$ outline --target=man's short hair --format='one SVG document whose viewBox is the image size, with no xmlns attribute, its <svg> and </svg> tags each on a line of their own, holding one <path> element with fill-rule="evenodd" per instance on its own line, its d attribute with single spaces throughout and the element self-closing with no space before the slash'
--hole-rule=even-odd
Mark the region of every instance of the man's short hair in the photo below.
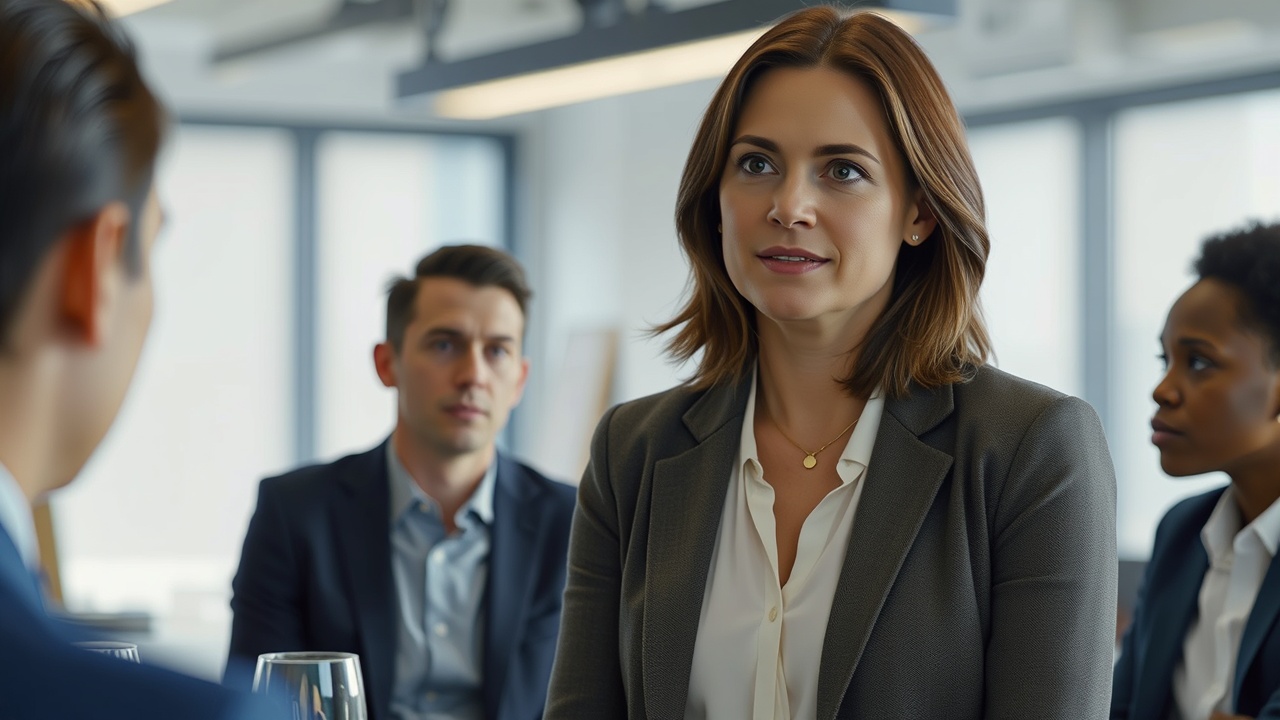
<svg viewBox="0 0 1280 720">
<path fill-rule="evenodd" d="M 133 218 L 124 257 L 131 274 L 142 269 L 138 219 L 149 192 L 166 114 L 141 77 L 132 46 L 95 2 L 58 0 L 3 0 L 0 4 L 0 350 L 7 344 L 15 314 L 42 260 L 63 234 L 115 200 L 127 203 Z"/>
<path fill-rule="evenodd" d="M 443 277 L 461 280 L 478 288 L 499 287 L 509 292 L 517 302 L 522 315 L 527 318 L 527 305 L 533 293 L 528 286 L 522 266 L 509 254 L 491 247 L 476 245 L 454 245 L 440 248 L 418 261 L 413 278 L 399 277 L 389 286 L 386 321 L 386 339 L 398 353 L 401 349 L 405 331 L 414 318 L 414 305 L 421 280 L 433 277 Z"/>
</svg>

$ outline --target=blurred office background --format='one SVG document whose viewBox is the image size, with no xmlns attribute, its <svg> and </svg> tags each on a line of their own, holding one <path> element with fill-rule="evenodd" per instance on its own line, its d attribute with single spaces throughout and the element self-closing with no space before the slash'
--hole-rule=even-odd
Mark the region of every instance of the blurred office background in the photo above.
<svg viewBox="0 0 1280 720">
<path fill-rule="evenodd" d="M 400 97 L 399 77 L 422 65 L 429 46 L 435 59 L 466 59 L 574 36 L 585 22 L 576 0 L 454 0 L 437 35 L 423 31 L 422 15 L 338 23 L 356 5 L 383 6 L 390 1 L 279 0 L 118 1 L 146 65 L 177 117 L 158 180 L 171 219 L 156 253 L 157 314 L 134 387 L 117 424 L 79 482 L 56 497 L 53 509 L 64 598 L 69 609 L 84 612 L 142 611 L 152 616 L 155 658 L 209 677 L 219 672 L 230 620 L 229 583 L 261 477 L 375 445 L 393 426 L 392 394 L 380 386 L 371 364 L 372 345 L 381 338 L 385 284 L 438 244 L 470 240 L 509 248 L 527 265 L 536 292 L 527 342 L 534 372 L 505 444 L 545 471 L 575 481 L 599 407 L 665 389 L 685 377 L 644 330 L 675 310 L 688 278 L 671 221 L 677 185 L 690 139 L 717 81 L 701 80 L 483 120 L 444 118 L 427 97 Z M 1158 518 L 1174 501 L 1223 480 L 1165 478 L 1149 443 L 1150 391 L 1160 373 L 1157 338 L 1169 303 L 1190 283 L 1190 263 L 1204 235 L 1256 218 L 1280 219 L 1280 2 L 1259 0 L 958 0 L 952 18 L 901 16 L 933 58 L 965 116 L 988 205 L 992 252 L 983 296 L 1001 367 L 1091 401 L 1105 422 L 1119 478 L 1118 540 L 1122 558 L 1144 559 Z M 404 3 L 421 13 L 444 8 L 436 2 Z M 663 3 L 674 12 L 706 1 Z"/>
</svg>

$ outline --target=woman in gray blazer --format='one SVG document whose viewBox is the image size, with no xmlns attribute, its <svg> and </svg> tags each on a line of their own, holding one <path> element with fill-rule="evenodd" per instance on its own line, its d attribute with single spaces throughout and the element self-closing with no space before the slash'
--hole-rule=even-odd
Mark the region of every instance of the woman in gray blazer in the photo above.
<svg viewBox="0 0 1280 720">
<path fill-rule="evenodd" d="M 1075 720 L 1107 716 L 1115 620 L 1114 474 L 1099 423 L 1087 404 L 985 366 L 990 347 L 977 299 L 988 250 L 982 196 L 958 116 L 933 68 L 909 35 L 883 17 L 818 7 L 792 14 L 762 36 L 735 65 L 709 104 L 685 167 L 676 212 L 680 239 L 695 272 L 689 302 L 661 331 L 677 330 L 669 348 L 677 359 L 699 358 L 697 373 L 687 385 L 611 409 L 597 429 L 574 520 L 562 627 L 547 708 L 547 718 L 830 720 L 834 718 L 1025 718 Z"/>
</svg>

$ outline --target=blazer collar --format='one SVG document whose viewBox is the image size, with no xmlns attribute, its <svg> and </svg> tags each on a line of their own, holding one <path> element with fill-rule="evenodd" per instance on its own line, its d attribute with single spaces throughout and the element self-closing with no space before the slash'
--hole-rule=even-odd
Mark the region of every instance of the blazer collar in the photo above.
<svg viewBox="0 0 1280 720">
<path fill-rule="evenodd" d="M 817 720 L 835 719 L 886 598 L 945 477 L 953 464 L 952 456 L 925 443 L 919 438 L 947 418 L 954 411 L 954 394 L 951 385 L 929 390 L 914 387 L 906 397 L 887 399 L 875 443 L 833 601 L 823 646 L 818 685 Z"/>
<path fill-rule="evenodd" d="M 513 662 L 517 662 L 519 648 L 530 620 L 530 610 L 534 607 L 538 581 L 546 566 L 549 525 L 542 506 L 546 499 L 548 490 L 528 477 L 528 472 L 515 461 L 500 453 L 496 456 L 497 470 L 494 497 L 494 521 L 491 525 L 491 542 L 488 580 L 486 584 L 483 691 L 487 717 L 498 717 L 507 677 Z"/>
<path fill-rule="evenodd" d="M 1165 716 L 1172 701 L 1172 679 L 1175 668 L 1181 657 L 1188 628 L 1197 615 L 1199 591 L 1210 562 L 1199 534 L 1221 494 L 1214 493 L 1203 498 L 1180 525 L 1187 530 L 1150 562 L 1160 564 L 1152 568 L 1147 585 L 1142 590 L 1140 604 L 1146 617 L 1142 619 L 1142 629 L 1148 630 L 1150 639 L 1134 690 L 1134 708 L 1150 708 L 1150 714 L 1145 713 L 1140 717 L 1159 720 Z"/>
<path fill-rule="evenodd" d="M 656 462 L 653 470 L 644 590 L 645 618 L 641 652 L 641 666 L 645 715 L 655 720 L 683 718 L 700 613 L 731 469 L 738 452 L 739 438 L 751 380 L 749 376 L 733 384 L 715 386 L 703 392 L 681 418 L 692 437 L 679 439 L 670 446 L 671 455 Z M 688 512 L 688 508 L 703 508 L 702 512 Z M 636 523 L 646 522 L 637 516 Z"/>
<path fill-rule="evenodd" d="M 344 500 L 332 508 L 331 520 L 340 558 L 347 580 L 359 631 L 372 714 L 376 717 L 387 717 L 392 696 L 397 612 L 393 590 L 390 535 L 390 492 L 386 456 L 388 440 L 373 450 L 351 457 L 336 464 Z"/>
</svg>

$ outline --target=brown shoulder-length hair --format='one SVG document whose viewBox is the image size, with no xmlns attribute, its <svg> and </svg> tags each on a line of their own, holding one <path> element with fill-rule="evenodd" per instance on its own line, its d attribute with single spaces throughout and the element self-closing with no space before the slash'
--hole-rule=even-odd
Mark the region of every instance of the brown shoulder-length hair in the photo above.
<svg viewBox="0 0 1280 720">
<path fill-rule="evenodd" d="M 678 236 L 693 269 L 690 298 L 674 319 L 654 327 L 655 335 L 680 328 L 667 345 L 669 354 L 681 362 L 703 353 L 690 383 L 697 388 L 742 379 L 759 353 L 754 309 L 734 287 L 726 270 L 717 226 L 720 221 L 719 184 L 742 107 L 752 84 L 771 68 L 829 67 L 842 70 L 867 83 L 880 99 L 891 136 L 907 169 L 908 189 L 920 188 L 939 225 L 918 247 L 903 243 L 899 252 L 890 302 L 858 347 L 852 348 L 850 373 L 840 380 L 851 394 L 867 395 L 880 385 L 889 396 L 903 396 L 913 382 L 928 388 L 962 381 L 988 358 L 991 343 L 982 318 L 978 295 L 989 249 L 980 184 L 966 145 L 963 125 L 935 69 L 911 36 L 889 20 L 870 11 L 843 16 L 832 7 L 813 7 L 790 14 L 755 42 L 737 62 L 714 95 L 694 139 L 681 180 L 676 211 Z"/>
</svg>

